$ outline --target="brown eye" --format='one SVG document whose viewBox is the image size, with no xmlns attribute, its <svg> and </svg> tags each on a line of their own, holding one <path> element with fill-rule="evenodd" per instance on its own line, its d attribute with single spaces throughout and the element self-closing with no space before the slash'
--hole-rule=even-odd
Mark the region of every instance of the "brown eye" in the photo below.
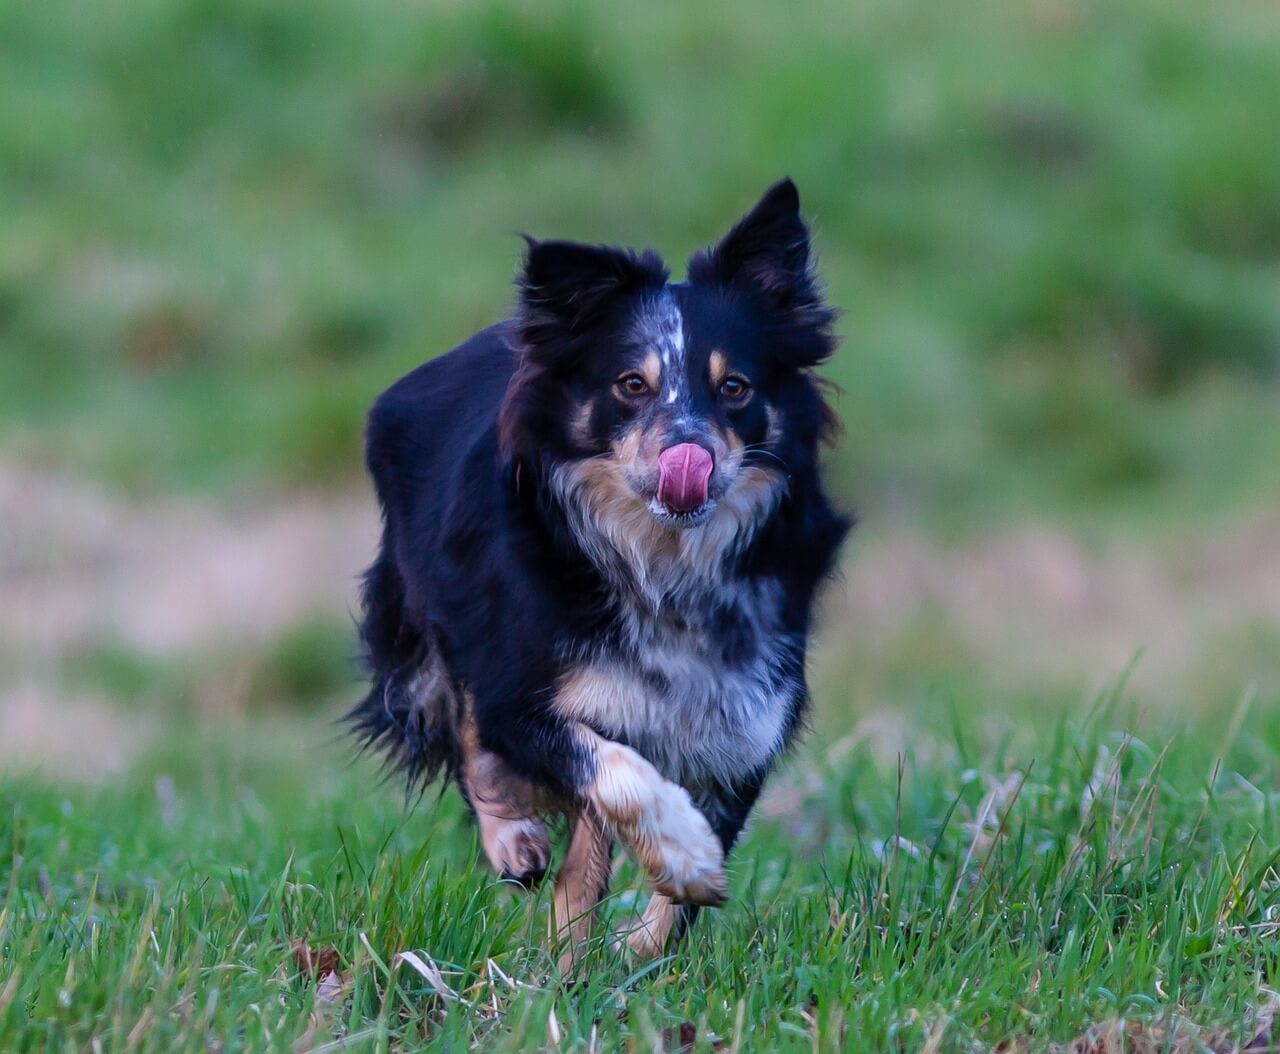
<svg viewBox="0 0 1280 1054">
<path fill-rule="evenodd" d="M 622 376 L 616 383 L 616 387 L 619 393 L 628 398 L 639 398 L 649 393 L 649 385 L 642 376 L 636 373 L 630 373 Z"/>
<path fill-rule="evenodd" d="M 750 386 L 746 380 L 737 376 L 729 376 L 721 383 L 719 391 L 722 398 L 731 402 L 742 402 L 750 392 Z"/>
</svg>

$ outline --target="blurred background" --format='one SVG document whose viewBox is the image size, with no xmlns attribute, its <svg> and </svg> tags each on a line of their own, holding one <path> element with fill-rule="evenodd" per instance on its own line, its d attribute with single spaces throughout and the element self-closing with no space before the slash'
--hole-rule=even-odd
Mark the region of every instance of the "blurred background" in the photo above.
<svg viewBox="0 0 1280 1054">
<path fill-rule="evenodd" d="M 632 5 L 306 0 L 48 0 L 0 6 L 0 763 L 85 779 L 120 770 L 164 735 L 214 722 L 290 755 L 331 735 L 327 721 L 357 694 L 351 625 L 356 577 L 373 552 L 377 522 L 359 451 L 362 416 L 374 395 L 403 372 L 505 314 L 520 246 L 516 232 L 655 247 L 675 265 L 716 237 L 776 178 L 789 173 L 800 187 L 845 343 L 832 367 L 847 437 L 829 462 L 835 492 L 863 518 L 828 600 L 814 677 L 821 725 L 895 749 L 912 734 L 910 716 L 942 707 L 962 721 L 999 722 L 1080 705 L 1129 670 L 1126 692 L 1141 708 L 1229 709 L 1241 695 L 1276 701 L 1280 675 L 1280 7 L 1255 0 L 1037 0 L 939 5 L 930 0 Z"/>
</svg>

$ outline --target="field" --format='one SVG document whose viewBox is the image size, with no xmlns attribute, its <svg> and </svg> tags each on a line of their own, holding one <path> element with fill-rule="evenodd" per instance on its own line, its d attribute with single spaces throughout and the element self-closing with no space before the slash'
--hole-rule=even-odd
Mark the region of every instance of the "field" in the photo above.
<svg viewBox="0 0 1280 1054">
<path fill-rule="evenodd" d="M 962 721 L 957 703 L 908 723 L 909 745 L 898 761 L 856 732 L 794 765 L 778 780 L 733 868 L 733 900 L 673 956 L 648 964 L 629 962 L 602 931 L 575 986 L 559 980 L 545 939 L 547 898 L 513 894 L 473 867 L 476 840 L 453 801 L 406 815 L 363 768 L 347 773 L 335 752 L 297 749 L 314 732 L 267 722 L 253 748 L 178 741 L 108 789 L 88 791 L 7 785 L 9 820 L 1 849 L 13 865 L 1 924 L 8 977 L 0 992 L 6 1043 L 37 1050 L 78 1049 L 92 1035 L 105 1050 L 487 1049 L 910 1050 L 1037 1049 L 1084 1034 L 1082 1050 L 1267 1050 L 1280 1032 L 1274 991 L 1277 821 L 1274 798 L 1280 731 L 1274 720 L 1215 723 L 1212 739 L 1193 727 L 1169 740 L 1112 731 L 1120 715 L 1105 700 L 1090 716 L 1016 737 Z M 634 910 L 635 876 L 625 870 L 606 914 L 620 928 Z M 395 957 L 413 950 L 423 972 Z"/>
<path fill-rule="evenodd" d="M 977 2 L 946 10 L 925 0 L 638 6 L 259 0 L 129 0 L 92 7 L 56 0 L 0 7 L 0 1051 L 533 1049 L 1178 1052 L 1280 1049 L 1280 819 L 1280 427 L 1280 10 L 1244 0 Z M 830 374 L 846 434 L 828 466 L 834 492 L 863 519 L 826 601 L 813 669 L 814 731 L 778 775 L 731 866 L 733 897 L 667 959 L 630 962 L 611 939 L 645 895 L 624 861 L 600 932 L 577 979 L 556 976 L 544 894 L 524 898 L 489 877 L 455 795 L 410 800 L 343 740 L 334 722 L 358 692 L 349 612 L 377 530 L 359 454 L 362 413 L 378 389 L 506 310 L 522 232 L 654 246 L 679 268 L 783 173 L 799 184 L 845 343 Z"/>
</svg>

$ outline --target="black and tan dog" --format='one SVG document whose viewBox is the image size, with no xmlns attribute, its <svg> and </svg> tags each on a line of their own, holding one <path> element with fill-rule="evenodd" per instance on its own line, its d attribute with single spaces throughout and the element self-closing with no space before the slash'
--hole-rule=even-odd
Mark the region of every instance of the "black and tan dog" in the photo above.
<svg viewBox="0 0 1280 1054">
<path fill-rule="evenodd" d="M 777 183 L 716 247 L 691 258 L 686 282 L 672 283 L 657 256 L 558 241 L 529 241 L 516 315 L 405 376 L 379 398 L 368 419 L 367 460 L 385 516 L 381 549 L 365 580 L 362 631 L 373 687 L 350 716 L 357 732 L 419 780 L 453 777 L 475 812 L 486 854 L 498 874 L 528 885 L 549 865 L 548 816 L 569 815 L 573 834 L 554 894 L 558 924 L 571 943 L 585 935 L 608 878 L 614 839 L 631 849 L 656 890 L 630 940 L 634 950 L 655 953 L 686 927 L 697 905 L 720 905 L 728 895 L 723 865 L 772 765 L 797 732 L 807 704 L 805 659 L 815 595 L 849 526 L 823 494 L 816 456 L 834 421 L 812 369 L 831 355 L 833 313 L 819 297 L 795 186 Z"/>
</svg>

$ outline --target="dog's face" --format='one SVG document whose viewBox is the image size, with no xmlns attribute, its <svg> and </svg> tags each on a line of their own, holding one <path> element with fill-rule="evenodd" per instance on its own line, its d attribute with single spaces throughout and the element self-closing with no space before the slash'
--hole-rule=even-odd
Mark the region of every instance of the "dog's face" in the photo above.
<svg viewBox="0 0 1280 1054">
<path fill-rule="evenodd" d="M 509 456 L 535 461 L 572 479 L 574 490 L 600 514 L 677 530 L 707 524 L 724 507 L 736 517 L 766 515 L 776 504 L 797 461 L 811 462 L 817 441 L 830 418 L 809 370 L 832 352 L 832 312 L 820 301 L 810 269 L 808 233 L 800 217 L 795 187 L 786 180 L 778 185 L 713 249 L 690 260 L 688 281 L 671 285 L 657 256 L 560 242 L 531 243 L 522 280 L 521 361 L 501 415 L 503 445 Z"/>
<path fill-rule="evenodd" d="M 783 426 L 778 377 L 762 347 L 759 329 L 742 306 L 717 290 L 688 285 L 668 286 L 638 301 L 616 329 L 609 343 L 580 363 L 561 388 L 571 460 L 588 459 L 600 485 L 624 486 L 661 523 L 675 527 L 695 526 L 707 520 L 721 500 L 746 479 L 744 471 L 752 461 L 771 461 Z"/>
</svg>

